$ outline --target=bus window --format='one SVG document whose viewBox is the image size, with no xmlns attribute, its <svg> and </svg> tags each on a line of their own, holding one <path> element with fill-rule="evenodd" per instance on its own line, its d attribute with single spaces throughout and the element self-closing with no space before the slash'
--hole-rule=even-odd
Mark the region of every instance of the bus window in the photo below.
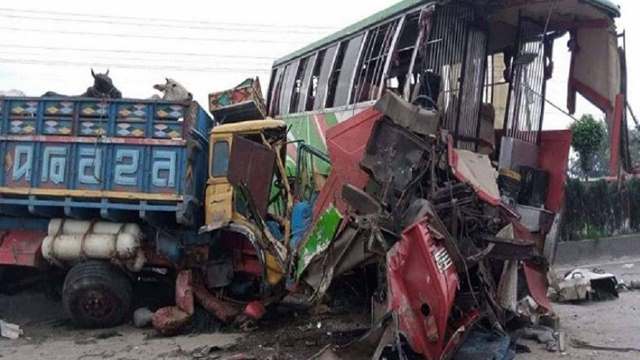
<svg viewBox="0 0 640 360">
<path fill-rule="evenodd" d="M 313 79 L 317 66 L 316 61 L 318 57 L 316 53 L 306 58 L 308 59 L 306 65 L 302 80 L 301 85 L 298 102 L 298 107 L 291 112 L 303 112 L 307 109 L 309 101 L 313 104 L 313 100 L 308 100 L 316 94 L 311 94 L 312 88 Z"/>
<path fill-rule="evenodd" d="M 343 60 L 341 64 L 341 68 L 336 86 L 335 95 L 333 99 L 333 107 L 343 106 L 348 104 L 353 78 L 356 68 L 364 37 L 364 33 L 352 39 L 348 42 Z"/>
<path fill-rule="evenodd" d="M 377 99 L 381 91 L 382 83 L 382 77 L 393 40 L 397 27 L 398 19 L 380 26 L 369 31 L 366 43 L 363 48 L 363 54 L 358 69 L 357 79 L 354 85 L 352 97 L 352 103 L 367 101 Z"/>
<path fill-rule="evenodd" d="M 297 60 L 287 65 L 285 69 L 284 80 L 282 88 L 280 100 L 281 100 L 280 107 L 280 115 L 287 115 L 289 112 L 291 99 L 292 99 L 291 95 L 293 91 L 295 83 L 295 79 L 300 61 Z"/>
<path fill-rule="evenodd" d="M 407 15 L 391 60 L 391 65 L 386 80 L 386 88 L 401 95 L 405 86 L 410 68 L 412 56 L 416 47 L 417 38 L 419 33 L 419 23 L 420 11 Z"/>
<path fill-rule="evenodd" d="M 294 113 L 298 112 L 298 106 L 301 99 L 302 92 L 303 88 L 303 82 L 307 67 L 309 63 L 310 57 L 300 59 L 300 63 L 297 70 L 293 85 L 293 91 L 291 95 L 291 99 L 289 109 L 289 113 Z"/>
<path fill-rule="evenodd" d="M 322 64 L 319 79 L 318 77 L 318 82 L 315 100 L 314 101 L 314 110 L 320 110 L 324 108 L 326 97 L 327 99 L 327 92 L 329 80 L 338 48 L 338 44 L 326 49 L 324 58 Z"/>
<path fill-rule="evenodd" d="M 305 111 L 310 111 L 314 110 L 314 105 L 318 92 L 318 88 L 319 80 L 321 69 L 326 52 L 326 50 L 321 50 L 316 57 L 315 64 L 313 68 L 311 77 L 309 80 L 307 94 L 307 99 L 305 107 Z"/>
<path fill-rule="evenodd" d="M 284 69 L 285 68 L 281 67 L 277 69 L 275 79 L 271 81 L 275 83 L 273 87 L 273 91 L 271 99 L 270 112 L 271 116 L 275 116 L 279 115 L 280 111 L 280 106 L 279 108 L 280 100 L 280 96 L 282 88 L 282 84 L 284 76 Z"/>
<path fill-rule="evenodd" d="M 349 41 L 344 41 L 339 44 L 338 52 L 334 63 L 333 70 L 329 79 L 328 83 L 327 96 L 326 101 L 325 108 L 330 108 L 334 107 L 335 95 L 336 95 L 337 85 L 342 69 L 343 62 L 345 58 L 346 50 Z"/>
</svg>

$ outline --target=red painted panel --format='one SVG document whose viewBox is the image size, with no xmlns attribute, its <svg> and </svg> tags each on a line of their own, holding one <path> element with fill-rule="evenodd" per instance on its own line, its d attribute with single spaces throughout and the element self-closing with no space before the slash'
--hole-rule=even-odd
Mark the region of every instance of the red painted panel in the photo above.
<svg viewBox="0 0 640 360">
<path fill-rule="evenodd" d="M 552 312 L 552 305 L 547 295 L 548 287 L 549 287 L 547 279 L 546 271 L 540 270 L 538 266 L 525 262 L 523 267 L 529 291 L 534 300 L 543 308 L 548 312 Z"/>
<path fill-rule="evenodd" d="M 625 95 L 620 94 L 616 97 L 611 138 L 610 144 L 611 144 L 610 150 L 611 154 L 610 159 L 610 176 L 617 178 L 620 173 L 620 155 L 621 145 L 622 121 L 625 109 Z"/>
<path fill-rule="evenodd" d="M 333 203 L 342 214 L 346 213 L 347 205 L 341 199 L 342 187 L 346 184 L 350 184 L 360 188 L 365 188 L 369 178 L 368 174 L 360 168 L 360 162 L 364 156 L 365 150 L 375 124 L 383 115 L 372 107 L 337 125 L 327 130 L 326 137 L 328 151 L 332 162 L 332 171 L 316 202 L 313 214 L 315 220 Z"/>
<path fill-rule="evenodd" d="M 43 265 L 41 251 L 40 251 L 42 242 L 46 236 L 46 232 L 17 230 L 0 232 L 0 265 L 10 265 L 32 267 L 38 267 Z"/>
<path fill-rule="evenodd" d="M 559 130 L 557 131 L 543 131 L 541 134 L 541 143 L 539 148 L 538 161 L 540 168 L 548 172 L 549 176 L 548 193 L 545 205 L 546 209 L 553 212 L 558 213 L 561 209 L 564 203 L 565 186 L 572 135 L 570 130 Z"/>
<path fill-rule="evenodd" d="M 425 221 L 411 227 L 404 232 L 401 239 L 387 254 L 388 270 L 387 274 L 390 294 L 389 307 L 397 316 L 400 330 L 406 337 L 413 350 L 425 356 L 426 359 L 440 359 L 448 343 L 447 325 L 459 285 L 457 273 L 445 249 L 437 238 L 433 236 Z"/>
</svg>

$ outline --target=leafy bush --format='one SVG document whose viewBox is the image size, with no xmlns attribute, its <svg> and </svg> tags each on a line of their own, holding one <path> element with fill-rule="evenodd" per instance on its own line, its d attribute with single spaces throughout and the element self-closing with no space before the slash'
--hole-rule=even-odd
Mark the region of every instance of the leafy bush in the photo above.
<svg viewBox="0 0 640 360">
<path fill-rule="evenodd" d="M 604 180 L 590 183 L 586 183 L 576 179 L 569 179 L 566 186 L 566 194 L 565 211 L 560 229 L 560 235 L 563 240 L 568 241 L 597 238 L 616 235 L 627 232 L 640 232 L 640 180 L 635 179 L 620 185 L 616 182 L 608 182 Z M 624 223 L 626 219 L 630 220 L 629 224 Z"/>
<path fill-rule="evenodd" d="M 598 121 L 591 115 L 584 115 L 571 125 L 572 137 L 572 146 L 579 156 L 578 162 L 578 166 L 582 175 L 586 178 L 593 176 L 592 172 L 596 161 L 596 156 L 601 152 L 603 143 L 606 141 L 606 130 L 602 121 Z"/>
</svg>

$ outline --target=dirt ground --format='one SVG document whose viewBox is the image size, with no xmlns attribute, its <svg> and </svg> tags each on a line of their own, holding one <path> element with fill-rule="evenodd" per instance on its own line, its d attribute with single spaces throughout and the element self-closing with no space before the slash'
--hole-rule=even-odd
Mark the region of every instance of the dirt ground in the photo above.
<svg viewBox="0 0 640 360">
<path fill-rule="evenodd" d="M 247 333 L 192 334 L 169 338 L 159 338 L 150 330 L 140 330 L 128 325 L 109 330 L 82 330 L 73 328 L 65 318 L 60 303 L 40 293 L 24 293 L 13 296 L 0 295 L 0 319 L 21 325 L 25 336 L 15 341 L 0 338 L 0 359 L 30 360 L 39 359 L 66 360 L 97 359 L 129 360 L 140 359 L 226 359 L 233 355 L 246 354 L 233 359 L 306 359 L 328 343 L 345 342 L 359 335 L 367 320 L 365 315 L 347 311 L 335 316 L 325 314 L 312 317 L 302 317 L 290 309 L 276 311 L 267 323 L 260 324 L 257 330 Z M 532 353 L 518 355 L 517 359 L 527 360 L 560 359 L 578 360 L 597 359 L 640 359 L 640 352 L 623 352 L 606 350 L 576 349 L 570 345 L 573 338 L 598 346 L 621 348 L 640 348 L 640 292 L 625 292 L 617 300 L 579 304 L 555 304 L 555 310 L 560 314 L 562 330 L 567 333 L 567 350 L 564 354 L 547 352 L 542 345 L 532 342 L 522 342 L 531 349 Z M 614 273 L 625 281 L 640 280 L 640 262 L 628 263 L 603 264 L 598 267 Z"/>
</svg>

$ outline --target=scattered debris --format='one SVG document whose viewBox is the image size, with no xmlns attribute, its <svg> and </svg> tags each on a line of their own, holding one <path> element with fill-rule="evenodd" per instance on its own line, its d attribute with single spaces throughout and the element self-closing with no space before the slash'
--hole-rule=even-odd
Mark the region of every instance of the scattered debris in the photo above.
<svg viewBox="0 0 640 360">
<path fill-rule="evenodd" d="M 563 279 L 553 284 L 553 291 L 551 295 L 557 302 L 599 300 L 607 300 L 618 297 L 618 281 L 614 274 L 605 273 L 597 269 L 592 270 L 580 269 L 576 269 L 567 273 Z"/>
<path fill-rule="evenodd" d="M 140 308 L 133 312 L 133 322 L 135 327 L 140 328 L 144 328 L 150 326 L 152 321 L 153 316 L 153 312 L 147 308 Z"/>
<path fill-rule="evenodd" d="M 15 340 L 22 336 L 24 334 L 23 331 L 19 325 L 9 323 L 2 320 L 0 320 L 0 336 L 13 340 Z"/>
<path fill-rule="evenodd" d="M 601 351 L 622 352 L 640 352 L 640 348 L 626 347 L 612 347 L 608 346 L 594 345 L 582 340 L 576 339 L 571 339 L 571 346 L 578 349 L 585 349 Z"/>
<path fill-rule="evenodd" d="M 467 339 L 464 344 L 455 355 L 454 360 L 483 360 L 487 359 L 498 360 L 511 360 L 515 358 L 516 354 L 511 345 L 512 340 L 510 336 L 493 332 L 489 332 L 485 330 L 475 329 L 468 334 Z"/>
<path fill-rule="evenodd" d="M 545 326 L 538 325 L 524 328 L 518 331 L 517 334 L 524 339 L 534 340 L 541 344 L 545 345 L 548 352 L 565 352 L 565 333 L 553 329 Z"/>
</svg>

